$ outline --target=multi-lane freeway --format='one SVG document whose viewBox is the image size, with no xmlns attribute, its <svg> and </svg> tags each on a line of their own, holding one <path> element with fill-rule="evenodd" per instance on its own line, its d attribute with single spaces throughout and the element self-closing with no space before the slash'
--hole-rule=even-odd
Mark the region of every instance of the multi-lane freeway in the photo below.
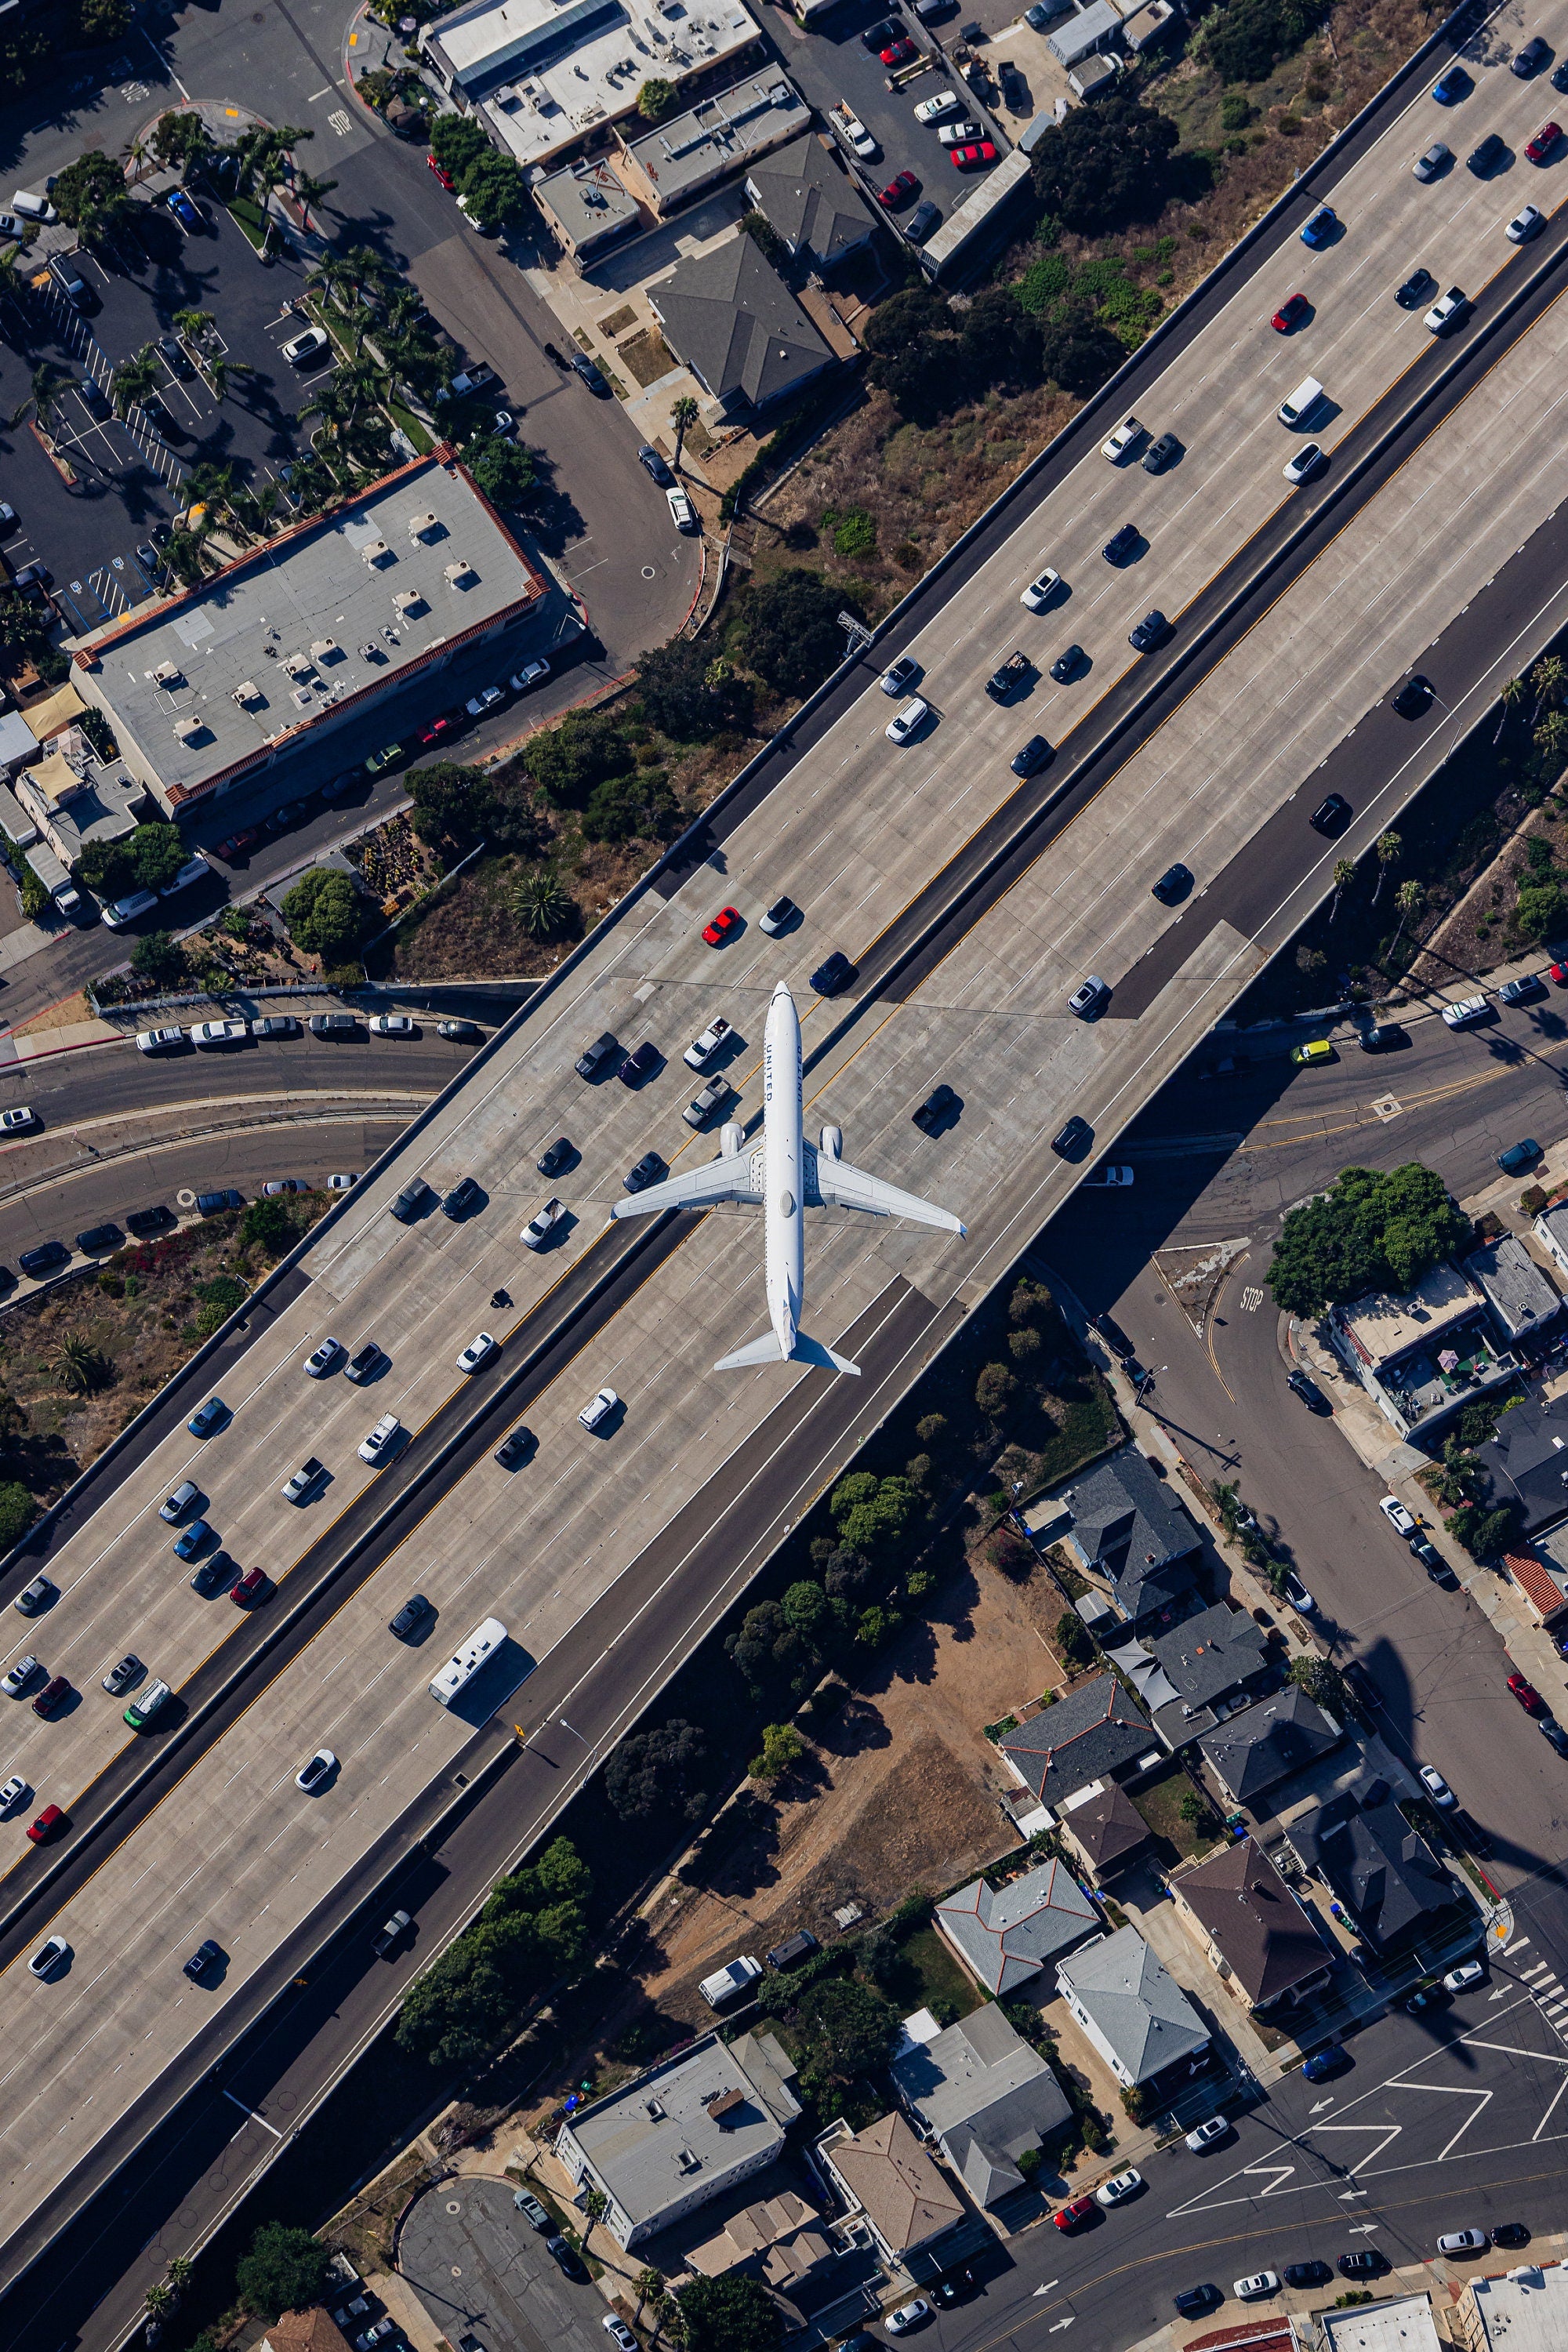
<svg viewBox="0 0 1568 2352">
<path fill-rule="evenodd" d="M 0 2143 L 0 2212 L 9 2278 L 31 2263 L 453 1794 L 493 1758 L 509 1783 L 504 1820 L 469 1815 L 471 1856 L 493 1872 L 544 1822 L 714 1620 L 859 1438 L 1066 1198 L 1078 1171 L 1046 1146 L 1071 1110 L 1106 1148 L 1321 895 L 1338 854 L 1306 821 L 1331 782 L 1352 804 L 1352 847 L 1364 846 L 1564 616 L 1556 534 L 1562 323 L 1555 225 L 1516 255 L 1501 230 L 1519 200 L 1492 183 L 1423 188 L 1408 167 L 1431 133 L 1427 99 L 1394 104 L 1334 193 L 1345 234 L 1319 255 L 1290 241 L 1309 198 L 1135 397 L 1151 427 L 1185 437 L 1184 461 L 1160 478 L 1108 466 L 1088 430 L 929 605 L 910 646 L 935 715 L 922 737 L 896 751 L 882 732 L 894 707 L 865 676 L 704 841 L 632 902 L 318 1235 L 224 1371 L 225 1428 L 194 1441 L 181 1420 L 50 1547 L 60 1601 L 25 1637 L 81 1699 L 50 1724 L 11 1712 L 12 1768 L 77 1823 L 54 1856 L 13 1851 L 0 2008 L 10 2059 Z M 710 1370 L 761 1318 L 754 1235 L 723 1212 L 606 1236 L 604 1209 L 650 1144 L 677 1167 L 705 1150 L 681 1123 L 683 1045 L 721 1009 L 737 1032 L 726 1071 L 754 1123 L 762 1013 L 781 978 L 804 1006 L 810 1118 L 845 1129 L 847 1152 L 964 1217 L 967 1243 L 822 1220 L 808 1244 L 817 1328 L 866 1367 L 863 1381 Z M 432 1707 L 427 1666 L 384 1630 L 412 1588 L 437 1603 L 433 1653 L 492 1612 L 510 1628 L 509 1702 L 528 1742 Z M 182 1476 L 196 1478 L 225 1548 L 277 1581 L 274 1623 L 194 1600 L 155 1507 Z M 1276 405 L 1310 365 L 1332 385 L 1330 471 L 1304 498 L 1285 486 Z M 182 1691 L 189 1732 L 134 1743 L 96 1683 L 127 1647 Z M 1419 257 L 1479 298 L 1471 327 L 1440 346 L 1392 298 Z M 1467 122 L 1520 145 L 1539 101 L 1500 62 L 1479 71 Z M 325 1334 L 381 1342 L 389 1361 L 374 1391 L 309 1378 L 302 1360 Z M 467 1218 L 394 1221 L 390 1200 L 417 1170 L 439 1190 L 472 1174 L 482 1191 Z M 642 1087 L 577 1077 L 576 1055 L 602 1028 L 660 1056 Z M 1388 687 L 1419 662 L 1437 685 L 1437 706 L 1414 727 L 1382 708 Z M 548 1189 L 574 1212 L 555 1253 L 530 1256 L 517 1235 Z M 392 1410 L 413 1440 L 391 1471 L 368 1469 L 354 1450 L 373 1420 Z M 1019 644 L 1041 665 L 1025 698 L 999 708 L 984 678 Z M 16 1963 L 50 1926 L 72 1946 L 69 1969 L 38 1985 Z M 833 946 L 859 966 L 846 996 L 813 1000 L 807 976 Z M 1140 662 L 1125 637 L 1156 601 L 1176 625 L 1169 648 Z M 1037 730 L 1058 744 L 1056 767 L 1020 789 L 1007 760 Z M 908 1115 L 939 1078 L 958 1096 L 956 1120 L 927 1138 Z M 1075 1021 L 1065 998 L 1090 970 L 1110 983 L 1110 1018 Z M 1085 681 L 1054 691 L 1043 669 L 1068 634 L 1087 650 Z M 1046 562 L 1063 572 L 1068 601 L 1037 617 L 1019 599 Z M 225 1970 L 196 1992 L 178 1972 L 204 1934 L 220 1942 Z M 1315 313 L 1302 335 L 1278 337 L 1272 310 L 1303 278 Z M 1149 885 L 1178 858 L 1196 877 L 1184 908 L 1163 910 Z M 515 1473 L 489 1457 L 519 1411 L 538 1444 Z M 302 1509 L 279 1489 L 308 1453 L 331 1475 Z M 803 905 L 799 925 L 770 940 L 755 919 L 784 889 Z M 329 1785 L 306 1795 L 293 1774 L 318 1745 L 340 1759 Z M 1141 531 L 1131 576 L 1098 552 L 1125 520 Z M 456 1357 L 481 1327 L 503 1343 L 472 1381 Z M 591 1437 L 578 1411 L 606 1382 L 622 1411 Z M 697 935 L 725 901 L 743 918 L 722 951 Z M 547 1187 L 531 1163 L 560 1135 L 573 1150 Z"/>
</svg>

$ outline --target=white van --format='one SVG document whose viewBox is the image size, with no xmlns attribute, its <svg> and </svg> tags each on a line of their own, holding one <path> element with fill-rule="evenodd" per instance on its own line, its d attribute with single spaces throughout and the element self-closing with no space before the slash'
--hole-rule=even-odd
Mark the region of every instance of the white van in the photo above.
<svg viewBox="0 0 1568 2352">
<path fill-rule="evenodd" d="M 1442 1018 L 1445 1024 L 1452 1029 L 1464 1028 L 1483 1018 L 1489 1010 L 1489 999 L 1484 995 L 1478 995 L 1450 1003 L 1443 1008 Z"/>
<path fill-rule="evenodd" d="M 1278 412 L 1279 421 L 1289 429 L 1300 429 L 1309 425 L 1325 399 L 1324 387 L 1316 378 L 1309 377 L 1299 385 L 1280 406 Z"/>
<path fill-rule="evenodd" d="M 762 1964 L 753 1956 L 742 1956 L 702 1980 L 699 1988 L 700 1995 L 712 2009 L 719 2010 L 728 2005 L 753 1984 L 763 1974 Z"/>
</svg>

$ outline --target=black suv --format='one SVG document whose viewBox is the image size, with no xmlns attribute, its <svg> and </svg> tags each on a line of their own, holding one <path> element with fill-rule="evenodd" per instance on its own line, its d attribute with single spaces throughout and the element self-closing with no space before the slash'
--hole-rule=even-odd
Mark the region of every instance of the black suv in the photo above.
<svg viewBox="0 0 1568 2352">
<path fill-rule="evenodd" d="M 1192 873 L 1183 865 L 1178 863 L 1169 866 L 1152 887 L 1152 895 L 1167 905 L 1175 903 L 1192 887 L 1194 879 Z"/>
<path fill-rule="evenodd" d="M 416 1178 L 403 1189 L 390 1205 L 390 1213 L 397 1222 L 411 1223 L 436 1197 L 433 1189 L 424 1178 Z"/>
<path fill-rule="evenodd" d="M 952 1087 L 942 1083 L 911 1115 L 912 1122 L 928 1136 L 935 1134 L 945 1122 L 948 1115 L 959 1099 Z"/>
<path fill-rule="evenodd" d="M 1021 778 L 1029 778 L 1051 764 L 1055 756 L 1054 748 L 1044 735 L 1037 734 L 1029 739 L 1020 749 L 1010 762 L 1011 772 Z"/>
<path fill-rule="evenodd" d="M 411 1596 L 389 1622 L 388 1630 L 400 1639 L 406 1638 L 420 1626 L 432 1612 L 432 1605 L 425 1596 L 416 1592 Z"/>
<path fill-rule="evenodd" d="M 820 996 L 832 997 L 850 982 L 856 975 L 857 968 L 848 957 L 841 951 L 835 950 L 811 975 L 810 985 Z"/>
<path fill-rule="evenodd" d="M 85 1255 L 95 1255 L 116 1250 L 123 1243 L 124 1235 L 117 1225 L 110 1221 L 79 1233 L 76 1238 L 77 1248 Z"/>
<path fill-rule="evenodd" d="M 1288 1373 L 1288 1386 L 1314 1412 L 1329 1410 L 1327 1400 L 1319 1386 L 1304 1370 L 1295 1367 Z"/>
<path fill-rule="evenodd" d="M 552 1178 L 569 1164 L 574 1154 L 574 1148 L 568 1138 L 562 1136 L 550 1144 L 535 1163 L 537 1171 L 547 1178 Z"/>
<path fill-rule="evenodd" d="M 1102 552 L 1104 560 L 1112 564 L 1119 564 L 1137 545 L 1140 534 L 1136 527 L 1129 523 L 1119 528 L 1103 548 Z"/>
<path fill-rule="evenodd" d="M 35 1278 L 67 1262 L 71 1255 L 64 1244 L 56 1239 L 39 1244 L 20 1254 L 18 1263 L 23 1274 Z"/>
<path fill-rule="evenodd" d="M 463 1216 L 483 1198 L 482 1188 L 473 1177 L 467 1176 L 452 1188 L 441 1202 L 442 1213 L 450 1219 L 457 1220 Z"/>
<path fill-rule="evenodd" d="M 1074 1115 L 1053 1139 L 1051 1148 L 1058 1156 L 1072 1160 L 1080 1159 L 1093 1143 L 1093 1129 L 1081 1116 Z"/>
<path fill-rule="evenodd" d="M 494 1458 L 503 1468 L 511 1469 L 535 1448 L 536 1441 L 531 1430 L 526 1425 L 519 1424 L 503 1441 L 495 1453 Z"/>
<path fill-rule="evenodd" d="M 219 1549 L 200 1565 L 189 1580 L 190 1589 L 205 1597 L 209 1597 L 226 1587 L 236 1573 L 236 1564 L 225 1550 Z"/>
<path fill-rule="evenodd" d="M 1413 675 L 1403 683 L 1391 698 L 1391 706 L 1397 715 L 1406 719 L 1414 719 L 1423 715 L 1432 703 L 1436 693 L 1431 681 L 1422 675 Z"/>
<path fill-rule="evenodd" d="M 606 1060 L 620 1051 L 618 1042 L 613 1033 L 605 1032 L 601 1034 L 576 1061 L 574 1066 L 575 1073 L 585 1079 L 595 1076 Z"/>
<path fill-rule="evenodd" d="M 1313 828 L 1322 834 L 1332 835 L 1340 832 L 1353 814 L 1348 803 L 1339 793 L 1331 793 L 1312 814 L 1310 822 Z"/>
<path fill-rule="evenodd" d="M 1468 168 L 1478 176 L 1486 176 L 1500 163 L 1508 152 L 1506 142 L 1497 132 L 1487 135 L 1467 159 Z"/>
<path fill-rule="evenodd" d="M 1182 445 L 1174 434 L 1164 433 L 1144 451 L 1141 460 L 1142 469 L 1152 474 L 1161 474 L 1181 452 Z"/>
<path fill-rule="evenodd" d="M 1162 612 L 1155 610 L 1149 613 L 1129 634 L 1129 643 L 1133 649 L 1141 653 L 1153 649 L 1163 644 L 1172 633 L 1170 623 Z"/>
</svg>

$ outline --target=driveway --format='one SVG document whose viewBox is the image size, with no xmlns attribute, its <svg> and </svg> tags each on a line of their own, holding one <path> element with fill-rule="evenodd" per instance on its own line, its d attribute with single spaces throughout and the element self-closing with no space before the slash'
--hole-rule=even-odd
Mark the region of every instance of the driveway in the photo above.
<svg viewBox="0 0 1568 2352">
<path fill-rule="evenodd" d="M 608 2340 L 600 2325 L 607 2308 L 595 2286 L 568 2283 L 545 2250 L 544 2241 L 514 2208 L 511 2183 L 469 2175 L 437 2186 L 421 2201 L 404 2228 L 398 2268 L 449 2344 L 474 2334 L 487 2352 L 605 2352 Z"/>
</svg>

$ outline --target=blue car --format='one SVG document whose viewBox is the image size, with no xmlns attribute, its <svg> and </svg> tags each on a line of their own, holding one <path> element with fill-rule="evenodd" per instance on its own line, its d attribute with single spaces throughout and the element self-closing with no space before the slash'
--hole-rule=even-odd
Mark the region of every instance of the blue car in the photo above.
<svg viewBox="0 0 1568 2352">
<path fill-rule="evenodd" d="M 229 1410 L 221 1399 L 215 1396 L 207 1401 L 190 1419 L 187 1425 L 190 1433 L 199 1438 L 205 1438 L 225 1423 L 229 1417 Z"/>
<path fill-rule="evenodd" d="M 216 1532 L 205 1519 L 198 1517 L 190 1523 L 177 1540 L 174 1548 L 178 1558 L 186 1561 L 193 1559 L 215 1538 Z"/>
<path fill-rule="evenodd" d="M 1434 85 L 1431 93 L 1433 99 L 1439 104 L 1449 106 L 1457 103 L 1468 95 L 1473 87 L 1470 76 L 1460 67 L 1457 65 L 1447 68 Z"/>
<path fill-rule="evenodd" d="M 1331 206 L 1322 205 L 1313 214 L 1300 232 L 1301 241 L 1312 249 L 1321 249 L 1331 242 L 1340 225 Z"/>
<path fill-rule="evenodd" d="M 1541 1146 L 1534 1139 L 1525 1139 L 1497 1155 L 1497 1165 L 1506 1173 L 1511 1176 L 1521 1174 L 1537 1163 L 1542 1156 Z"/>
<path fill-rule="evenodd" d="M 187 232 L 198 231 L 203 226 L 203 216 L 194 202 L 183 189 L 176 188 L 167 192 L 164 200 L 168 208 Z"/>
<path fill-rule="evenodd" d="M 1344 2062 L 1344 2053 L 1338 2045 L 1331 2045 L 1306 2058 L 1301 2070 L 1304 2079 L 1315 2083 L 1327 2079 L 1338 2071 Z"/>
</svg>

